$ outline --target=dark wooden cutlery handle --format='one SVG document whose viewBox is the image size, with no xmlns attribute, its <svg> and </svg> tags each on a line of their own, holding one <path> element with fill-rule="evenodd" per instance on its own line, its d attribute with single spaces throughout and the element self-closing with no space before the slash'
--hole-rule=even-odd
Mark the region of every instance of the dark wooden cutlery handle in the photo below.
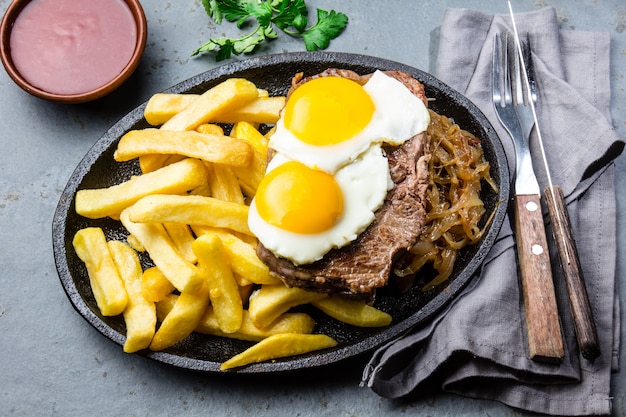
<svg viewBox="0 0 626 417">
<path fill-rule="evenodd" d="M 551 226 L 559 256 L 561 266 L 565 280 L 571 312 L 574 322 L 579 348 L 583 357 L 591 360 L 599 356 L 600 352 L 598 344 L 596 328 L 585 285 L 575 240 L 571 228 L 569 216 L 566 206 L 562 189 L 558 185 L 545 188 L 544 192 L 551 221 Z"/>
</svg>

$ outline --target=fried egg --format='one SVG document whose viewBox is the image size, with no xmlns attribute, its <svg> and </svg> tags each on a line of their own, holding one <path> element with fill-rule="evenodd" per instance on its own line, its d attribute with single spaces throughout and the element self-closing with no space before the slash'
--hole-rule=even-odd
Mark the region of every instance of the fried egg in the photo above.
<svg viewBox="0 0 626 417">
<path fill-rule="evenodd" d="M 343 247 L 354 240 L 374 219 L 374 213 L 382 204 L 388 191 L 393 185 L 390 176 L 387 160 L 378 144 L 367 149 L 356 161 L 341 168 L 334 175 L 318 169 L 311 168 L 300 162 L 292 160 L 281 154 L 277 154 L 268 165 L 267 173 L 260 185 L 250 207 L 248 221 L 250 229 L 268 249 L 277 255 L 289 259 L 296 264 L 306 264 L 321 259 L 330 249 Z"/>
<path fill-rule="evenodd" d="M 385 142 L 394 145 L 398 145 L 426 129 L 430 120 L 427 108 L 421 100 L 410 92 L 402 83 L 380 71 L 376 71 L 364 86 L 346 78 L 336 77 L 323 77 L 311 80 L 299 86 L 291 95 L 270 139 L 269 146 L 278 152 L 282 153 L 313 168 L 318 168 L 332 173 L 355 159 L 372 144 Z"/>
<path fill-rule="evenodd" d="M 353 80 L 340 77 L 322 77 L 310 80 L 296 88 L 289 98 L 269 142 L 269 147 L 276 151 L 250 205 L 248 221 L 250 229 L 264 246 L 277 256 L 289 259 L 296 265 L 311 263 L 320 259 L 333 248 L 340 248 L 354 241 L 374 220 L 376 210 L 381 207 L 389 190 L 393 187 L 387 159 L 382 148 L 383 143 L 399 145 L 427 128 L 430 118 L 426 106 L 401 83 L 377 70 L 363 87 Z"/>
</svg>

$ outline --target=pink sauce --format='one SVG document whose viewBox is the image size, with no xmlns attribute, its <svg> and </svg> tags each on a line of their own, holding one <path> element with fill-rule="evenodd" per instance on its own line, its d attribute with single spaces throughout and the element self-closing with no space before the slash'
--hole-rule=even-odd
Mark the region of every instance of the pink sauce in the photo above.
<svg viewBox="0 0 626 417">
<path fill-rule="evenodd" d="M 62 94 L 78 94 L 92 91 L 106 84 L 117 76 L 129 62 L 134 52 L 137 35 L 137 27 L 130 9 L 123 0 L 33 0 L 24 8 L 15 21 L 10 38 L 11 56 L 16 68 L 23 77 L 35 86 L 51 93 Z"/>
</svg>

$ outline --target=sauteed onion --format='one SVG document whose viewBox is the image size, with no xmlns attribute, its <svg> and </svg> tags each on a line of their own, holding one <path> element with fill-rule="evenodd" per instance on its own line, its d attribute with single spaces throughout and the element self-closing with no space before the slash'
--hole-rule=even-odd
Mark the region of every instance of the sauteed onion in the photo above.
<svg viewBox="0 0 626 417">
<path fill-rule="evenodd" d="M 400 278 L 413 276 L 427 265 L 431 265 L 437 274 L 431 281 L 424 285 L 423 290 L 428 290 L 446 281 L 451 274 L 458 254 L 461 249 L 480 240 L 490 219 L 481 227 L 480 222 L 486 210 L 480 197 L 481 188 L 483 180 L 496 191 L 497 186 L 490 174 L 490 164 L 485 160 L 479 138 L 462 129 L 449 118 L 430 110 L 431 122 L 428 128 L 429 142 L 431 157 L 429 164 L 430 177 L 427 195 L 427 223 L 420 239 L 403 259 L 396 264 L 394 272 Z"/>
</svg>

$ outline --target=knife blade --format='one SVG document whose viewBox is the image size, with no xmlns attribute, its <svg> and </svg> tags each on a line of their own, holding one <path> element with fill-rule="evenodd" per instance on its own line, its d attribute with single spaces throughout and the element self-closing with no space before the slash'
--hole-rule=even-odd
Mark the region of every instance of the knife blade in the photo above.
<svg viewBox="0 0 626 417">
<path fill-rule="evenodd" d="M 553 184 L 539 124 L 535 105 L 536 95 L 536 87 L 530 47 L 524 52 L 517 28 L 514 14 L 510 0 L 508 4 L 512 23 L 515 43 L 518 50 L 523 71 L 524 86 L 529 96 L 533 98 L 528 100 L 535 123 L 535 130 L 548 183 L 544 190 L 544 194 L 551 223 L 551 229 L 558 252 L 560 264 L 565 281 L 570 308 L 574 324 L 577 340 L 582 356 L 587 359 L 592 360 L 600 355 L 595 324 L 587 293 L 575 239 L 571 227 L 570 220 L 562 188 Z"/>
</svg>

